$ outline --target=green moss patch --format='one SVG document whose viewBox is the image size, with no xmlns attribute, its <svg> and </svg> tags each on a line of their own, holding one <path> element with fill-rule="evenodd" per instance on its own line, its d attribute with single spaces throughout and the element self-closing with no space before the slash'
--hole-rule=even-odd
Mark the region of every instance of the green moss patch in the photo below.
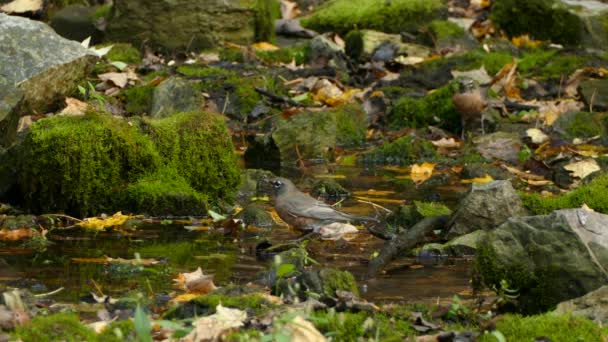
<svg viewBox="0 0 608 342">
<path fill-rule="evenodd" d="M 412 128 L 421 128 L 430 125 L 438 125 L 449 130 L 456 131 L 460 130 L 460 116 L 456 111 L 453 104 L 452 97 L 457 91 L 457 86 L 454 82 L 431 92 L 423 98 L 419 99 L 408 97 L 404 97 L 397 101 L 389 115 L 389 127 L 396 129 L 405 127 Z"/>
<path fill-rule="evenodd" d="M 149 114 L 152 100 L 154 91 L 154 86 L 146 85 L 139 85 L 126 89 L 123 93 L 123 97 L 126 104 L 126 111 L 131 115 L 140 115 Z"/>
<path fill-rule="evenodd" d="M 206 195 L 212 202 L 216 203 L 221 200 L 232 200 L 235 192 L 240 182 L 240 177 L 237 160 L 234 151 L 234 147 L 221 116 L 204 112 L 179 113 L 158 121 L 149 120 L 149 132 L 152 139 L 156 144 L 159 152 L 166 164 L 172 167 L 191 185 L 193 189 Z"/>
<path fill-rule="evenodd" d="M 358 296 L 359 294 L 359 290 L 356 281 L 351 273 L 347 271 L 343 271 L 336 269 L 322 269 L 319 273 L 320 278 L 322 279 L 323 291 L 323 295 L 330 297 L 336 297 L 336 290 L 347 291 L 353 293 Z"/>
<path fill-rule="evenodd" d="M 135 330 L 135 326 L 133 321 L 129 319 L 125 320 L 112 322 L 98 335 L 99 341 L 108 342 L 112 342 L 133 341 L 137 338 Z"/>
<path fill-rule="evenodd" d="M 295 61 L 296 65 L 300 65 L 305 63 L 309 60 L 310 50 L 308 43 L 303 45 L 285 48 L 282 48 L 278 50 L 270 51 L 256 51 L 255 53 L 257 58 L 264 63 L 269 64 L 276 64 L 280 63 L 287 64 Z"/>
<path fill-rule="evenodd" d="M 137 64 L 141 63 L 142 58 L 139 50 L 134 47 L 130 44 L 126 43 L 113 43 L 110 51 L 106 54 L 106 58 L 111 61 L 118 61 L 123 62 L 129 64 Z"/>
<path fill-rule="evenodd" d="M 538 340 L 539 337 L 544 337 L 549 340 L 554 341 L 601 341 L 605 339 L 607 335 L 607 331 L 591 321 L 585 318 L 568 315 L 560 315 L 548 313 L 547 314 L 525 317 L 518 315 L 506 315 L 497 320 L 496 325 L 496 330 L 502 333 L 507 341 L 531 341 Z M 485 334 L 479 337 L 479 342 L 492 342 L 497 341 L 495 337 L 489 334 Z"/>
<path fill-rule="evenodd" d="M 14 336 L 25 342 L 45 342 L 64 341 L 68 342 L 97 341 L 98 339 L 94 331 L 80 323 L 78 316 L 70 314 L 57 314 L 48 316 L 37 316 L 29 323 L 23 326 L 17 326 Z"/>
<path fill-rule="evenodd" d="M 339 145 L 352 147 L 355 146 L 361 146 L 366 141 L 367 123 L 367 115 L 361 106 L 356 104 L 351 104 L 338 108 L 334 111 L 336 119 L 336 143 Z"/>
<path fill-rule="evenodd" d="M 608 198 L 606 195 L 606 189 L 608 189 L 608 175 L 604 174 L 597 177 L 587 184 L 584 184 L 572 191 L 562 195 L 553 197 L 544 197 L 536 193 L 520 193 L 524 206 L 534 214 L 547 214 L 559 209 L 576 208 L 580 207 L 585 204 L 596 211 L 604 214 L 608 214 Z"/>
<path fill-rule="evenodd" d="M 255 8 L 255 18 L 254 22 L 255 30 L 255 40 L 259 42 L 264 41 L 274 41 L 275 35 L 275 29 L 274 24 L 275 20 L 280 18 L 280 5 L 278 0 L 256 0 L 254 10 Z"/>
<path fill-rule="evenodd" d="M 160 160 L 158 153 L 149 139 L 125 120 L 98 113 L 89 113 L 82 117 L 55 117 L 38 121 L 31 128 L 23 143 L 19 179 L 19 184 L 27 208 L 37 212 L 66 212 L 81 216 L 96 215 L 102 212 L 112 212 L 118 209 L 121 192 L 128 183 L 135 180 L 140 176 L 158 167 Z"/>
<path fill-rule="evenodd" d="M 334 0 L 319 6 L 312 15 L 302 20 L 303 26 L 322 32 L 332 31 L 344 34 L 353 29 L 370 29 L 390 33 L 399 33 L 403 31 L 415 32 L 420 27 L 434 19 L 445 16 L 446 8 L 442 0 L 392 0 L 388 2 L 384 0 Z"/>
<path fill-rule="evenodd" d="M 496 2 L 493 7 L 491 17 L 496 24 L 511 37 L 527 34 L 531 34 L 533 38 L 540 40 L 550 40 L 556 43 L 575 45 L 580 43 L 581 39 L 583 24 L 577 16 L 569 12 L 567 8 L 554 0 L 502 0 Z"/>
<path fill-rule="evenodd" d="M 193 189 L 189 183 L 175 168 L 169 167 L 165 167 L 156 172 L 139 179 L 136 183 L 129 185 L 126 191 L 125 199 L 127 208 L 134 212 L 142 213 L 153 216 L 160 216 L 169 213 L 178 216 L 186 216 L 190 215 L 199 216 L 207 214 L 207 197 Z"/>
<path fill-rule="evenodd" d="M 409 315 L 405 315 L 400 317 L 393 317 L 380 313 L 371 314 L 364 312 L 352 313 L 354 312 L 343 312 L 337 313 L 332 310 L 320 310 L 312 313 L 310 319 L 321 333 L 332 336 L 333 340 L 340 341 L 374 340 L 387 341 L 403 341 L 406 336 L 415 336 L 416 334 L 408 320 Z"/>
</svg>

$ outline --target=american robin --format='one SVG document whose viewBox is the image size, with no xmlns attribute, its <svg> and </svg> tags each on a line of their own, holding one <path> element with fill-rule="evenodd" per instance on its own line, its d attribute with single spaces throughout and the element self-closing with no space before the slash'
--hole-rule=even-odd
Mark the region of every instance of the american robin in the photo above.
<svg viewBox="0 0 608 342">
<path fill-rule="evenodd" d="M 374 221 L 378 221 L 377 219 L 369 217 L 363 217 L 347 214 L 334 209 L 333 207 L 310 196 L 300 191 L 296 187 L 290 180 L 283 178 L 275 178 L 270 181 L 276 195 L 275 208 L 278 214 L 282 219 L 291 226 L 299 230 L 316 232 L 323 226 L 335 222 Z"/>
<path fill-rule="evenodd" d="M 454 95 L 452 99 L 455 109 L 461 115 L 462 134 L 462 138 L 464 141 L 466 123 L 471 122 L 481 117 L 481 124 L 482 134 L 485 134 L 484 125 L 484 113 L 488 105 L 488 104 L 481 90 L 472 79 L 466 79 L 466 78 L 460 81 L 460 92 Z"/>
</svg>

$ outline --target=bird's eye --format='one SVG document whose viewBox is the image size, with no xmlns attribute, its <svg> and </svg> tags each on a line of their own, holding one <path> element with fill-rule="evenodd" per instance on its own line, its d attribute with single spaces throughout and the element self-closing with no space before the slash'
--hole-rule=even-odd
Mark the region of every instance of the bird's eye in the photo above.
<svg viewBox="0 0 608 342">
<path fill-rule="evenodd" d="M 272 184 L 274 188 L 279 188 L 284 184 L 280 181 L 276 180 L 277 181 L 273 181 Z"/>
</svg>

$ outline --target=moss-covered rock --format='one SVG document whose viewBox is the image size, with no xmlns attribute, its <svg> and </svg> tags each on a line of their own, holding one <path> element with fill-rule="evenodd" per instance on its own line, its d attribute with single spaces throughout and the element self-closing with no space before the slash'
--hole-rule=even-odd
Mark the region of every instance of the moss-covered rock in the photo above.
<svg viewBox="0 0 608 342">
<path fill-rule="evenodd" d="M 336 143 L 341 146 L 345 146 L 349 147 L 360 146 L 365 142 L 368 123 L 367 116 L 360 104 L 348 104 L 334 110 L 336 123 Z"/>
<path fill-rule="evenodd" d="M 258 293 L 238 288 L 229 288 L 222 290 L 217 290 L 211 293 L 197 297 L 168 311 L 164 316 L 166 319 L 181 319 L 214 314 L 216 310 L 217 305 L 244 310 L 257 315 L 262 314 L 277 306 Z"/>
<path fill-rule="evenodd" d="M 131 182 L 148 172 L 157 168 L 160 163 L 159 154 L 150 140 L 125 120 L 98 113 L 89 113 L 82 117 L 55 117 L 38 121 L 31 128 L 23 143 L 18 181 L 25 206 L 34 212 L 65 212 L 81 216 L 110 212 L 118 209 L 121 191 Z"/>
<path fill-rule="evenodd" d="M 407 317 L 411 317 L 409 311 L 405 313 L 397 315 L 390 315 L 383 312 L 378 312 L 371 314 L 367 312 L 355 312 L 347 311 L 338 313 L 333 310 L 317 310 L 312 313 L 312 319 L 315 323 L 315 327 L 321 332 L 325 334 L 330 334 L 337 341 L 377 340 L 386 341 L 402 341 L 408 337 L 415 338 L 416 333 Z"/>
<path fill-rule="evenodd" d="M 252 204 L 243 208 L 236 216 L 237 219 L 241 219 L 247 225 L 251 225 L 257 227 L 269 227 L 273 225 L 274 221 L 271 214 L 267 211 L 260 205 Z"/>
<path fill-rule="evenodd" d="M 555 210 L 580 207 L 585 204 L 594 210 L 601 213 L 608 214 L 608 198 L 606 195 L 606 189 L 608 189 L 608 175 L 604 174 L 596 177 L 588 183 L 581 186 L 574 190 L 562 195 L 550 197 L 545 197 L 536 193 L 520 193 L 522 200 L 524 206 L 535 214 L 547 214 Z"/>
<path fill-rule="evenodd" d="M 69 342 L 92 341 L 98 341 L 97 336 L 93 330 L 88 328 L 81 323 L 78 316 L 70 314 L 56 314 L 48 316 L 37 316 L 29 323 L 25 325 L 17 327 L 14 336 L 25 342 L 41 342 L 64 341 Z"/>
<path fill-rule="evenodd" d="M 160 216 L 170 214 L 177 216 L 186 216 L 190 215 L 199 216 L 207 214 L 207 197 L 193 189 L 187 180 L 173 167 L 165 167 L 144 177 L 127 187 L 125 195 L 125 208 L 129 209 L 133 212 L 155 216 Z"/>
<path fill-rule="evenodd" d="M 432 161 L 438 157 L 436 149 L 429 141 L 417 139 L 411 136 L 404 136 L 392 142 L 381 145 L 362 155 L 356 160 L 361 163 L 369 163 L 395 165 L 407 165 L 421 161 Z"/>
<path fill-rule="evenodd" d="M 387 222 L 392 225 L 408 228 L 425 218 L 428 217 L 444 215 L 449 215 L 453 212 L 448 207 L 443 204 L 434 202 L 428 202 L 414 201 L 414 204 L 400 206 L 387 218 Z"/>
<path fill-rule="evenodd" d="M 150 112 L 151 117 L 158 119 L 163 118 L 175 113 L 187 112 L 200 110 L 204 103 L 204 99 L 198 90 L 189 82 L 179 77 L 170 77 L 162 82 L 154 89 Z"/>
<path fill-rule="evenodd" d="M 269 64 L 275 64 L 282 63 L 287 64 L 295 61 L 296 65 L 300 65 L 308 62 L 310 54 L 310 48 L 309 44 L 304 44 L 296 46 L 287 47 L 272 51 L 256 51 L 255 54 L 258 59 L 264 63 Z"/>
<path fill-rule="evenodd" d="M 126 43 L 113 43 L 110 50 L 105 56 L 108 60 L 113 61 L 118 61 L 123 62 L 129 64 L 138 64 L 142 61 L 141 55 L 139 50 L 134 47 L 130 44 Z"/>
<path fill-rule="evenodd" d="M 322 197 L 328 199 L 337 199 L 349 197 L 351 193 L 347 190 L 335 180 L 327 179 L 329 180 L 320 180 L 316 182 L 313 186 L 311 190 L 311 195 L 316 198 Z"/>
<path fill-rule="evenodd" d="M 460 130 L 460 116 L 454 107 L 452 99 L 453 95 L 459 90 L 455 82 L 450 84 L 433 91 L 421 99 L 417 99 L 409 97 L 404 97 L 397 101 L 394 106 L 388 117 L 390 127 L 396 129 L 405 127 L 416 128 L 421 128 L 430 125 L 438 125 L 454 132 Z"/>
<path fill-rule="evenodd" d="M 319 273 L 319 277 L 321 278 L 323 289 L 323 293 L 325 296 L 336 297 L 336 291 L 345 291 L 350 292 L 358 296 L 359 294 L 359 290 L 355 279 L 353 275 L 349 272 L 336 269 L 322 269 Z"/>
<path fill-rule="evenodd" d="M 98 336 L 99 341 L 110 342 L 135 341 L 137 338 L 134 321 L 127 319 L 125 320 L 115 321 L 106 326 Z"/>
<path fill-rule="evenodd" d="M 178 113 L 162 120 L 152 120 L 148 121 L 149 134 L 156 146 L 164 163 L 176 169 L 178 173 L 186 179 L 193 189 L 205 195 L 213 203 L 223 200 L 231 201 L 240 182 L 240 176 L 232 142 L 227 132 L 223 118 L 215 114 L 203 112 Z"/>
<path fill-rule="evenodd" d="M 344 34 L 353 29 L 371 29 L 391 33 L 399 33 L 403 31 L 415 32 L 420 27 L 434 19 L 444 17 L 447 13 L 447 8 L 441 0 L 393 0 L 389 2 L 382 0 L 333 0 L 319 6 L 312 15 L 302 20 L 303 26 L 322 32 L 332 31 Z"/>
<path fill-rule="evenodd" d="M 583 139 L 597 136 L 604 137 L 608 127 L 608 117 L 606 113 L 574 112 L 571 112 L 562 114 L 553 124 L 554 129 L 561 133 L 566 137 L 572 139 L 579 138 Z"/>
</svg>

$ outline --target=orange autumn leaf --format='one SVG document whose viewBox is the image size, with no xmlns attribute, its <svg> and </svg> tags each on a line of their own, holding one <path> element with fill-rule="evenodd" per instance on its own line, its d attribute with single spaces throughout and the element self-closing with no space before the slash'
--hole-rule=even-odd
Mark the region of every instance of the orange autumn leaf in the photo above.
<svg viewBox="0 0 608 342">
<path fill-rule="evenodd" d="M 484 177 L 480 177 L 469 179 L 462 179 L 461 182 L 463 184 L 474 184 L 472 183 L 478 184 L 482 184 L 492 182 L 494 179 L 489 175 L 487 173 Z"/>
<path fill-rule="evenodd" d="M 34 236 L 34 232 L 31 228 L 26 228 L 16 229 L 10 230 L 6 228 L 2 228 L 4 229 L 0 229 L 0 241 L 16 241 L 20 240 L 29 239 Z"/>
<path fill-rule="evenodd" d="M 432 177 L 433 171 L 436 164 L 432 163 L 425 162 L 420 165 L 416 164 L 412 165 L 411 170 L 411 178 L 414 183 L 418 185 L 421 184 L 427 180 Z"/>
</svg>

